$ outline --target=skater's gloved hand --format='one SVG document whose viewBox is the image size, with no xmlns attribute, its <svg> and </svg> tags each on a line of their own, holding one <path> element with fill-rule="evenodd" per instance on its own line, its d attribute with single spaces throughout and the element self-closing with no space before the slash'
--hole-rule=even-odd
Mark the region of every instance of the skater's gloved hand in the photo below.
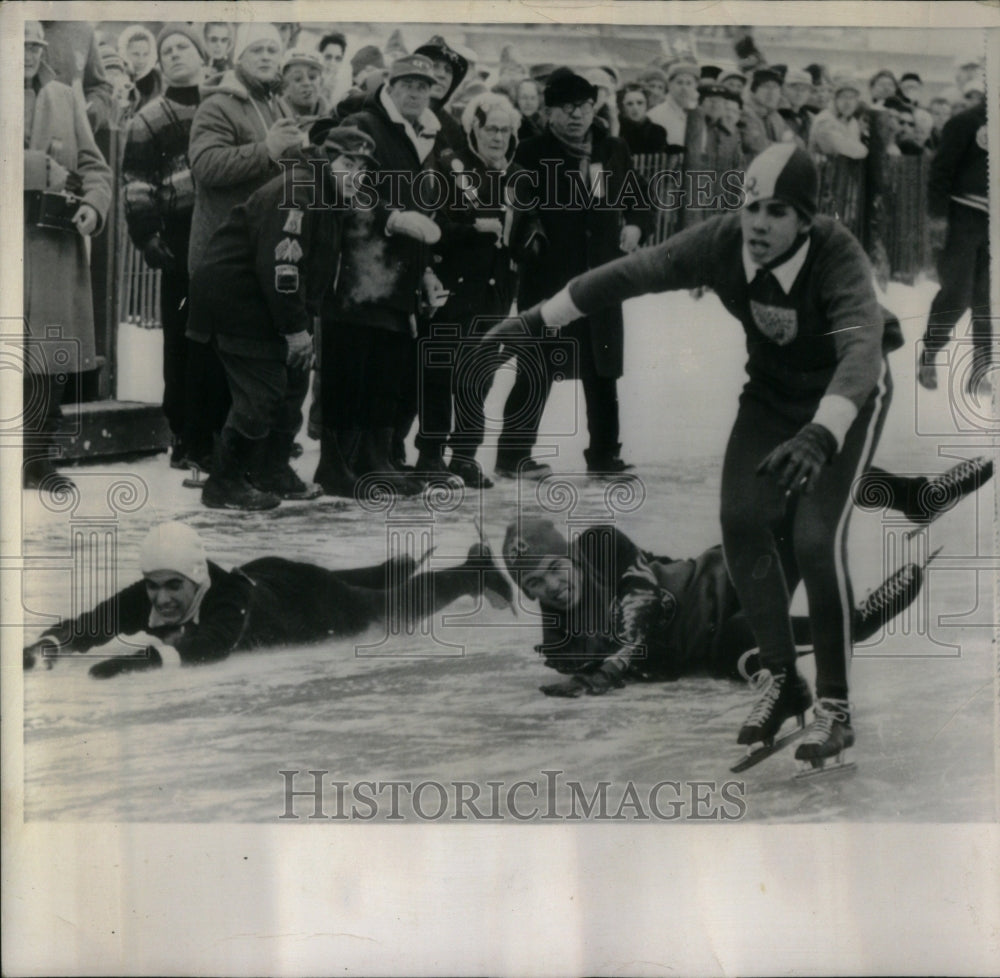
<svg viewBox="0 0 1000 978">
<path fill-rule="evenodd" d="M 578 697 L 589 691 L 589 686 L 581 676 L 574 676 L 569 679 L 560 682 L 543 685 L 538 688 L 547 696 L 570 698 Z"/>
<path fill-rule="evenodd" d="M 58 654 L 59 646 L 51 637 L 44 637 L 23 648 L 23 669 L 28 670 L 34 668 L 38 657 L 42 658 L 48 669 L 52 668 Z"/>
<path fill-rule="evenodd" d="M 284 335 L 289 349 L 286 358 L 287 366 L 294 369 L 306 370 L 311 366 L 313 355 L 313 338 L 307 331 L 303 330 L 298 332 Z"/>
<path fill-rule="evenodd" d="M 425 244 L 433 245 L 441 238 L 441 228 L 430 218 L 416 211 L 393 211 L 390 215 L 386 225 L 386 233 L 390 235 L 404 235 Z"/>
<path fill-rule="evenodd" d="M 508 317 L 490 328 L 481 338 L 481 342 L 485 343 L 502 341 L 514 338 L 523 338 L 541 337 L 544 330 L 544 322 L 541 315 L 541 304 L 539 303 L 522 312 L 515 316 Z"/>
<path fill-rule="evenodd" d="M 109 659 L 98 663 L 90 668 L 89 673 L 93 678 L 102 679 L 110 678 L 125 672 L 143 671 L 162 667 L 163 661 L 159 652 L 152 646 L 147 646 L 146 648 L 128 656 Z"/>
<path fill-rule="evenodd" d="M 824 466 L 836 452 L 836 441 L 832 433 L 822 425 L 812 422 L 805 425 L 797 434 L 774 449 L 761 463 L 756 470 L 758 475 L 774 474 L 782 488 L 788 492 L 799 491 L 808 494 L 814 486 Z"/>
<path fill-rule="evenodd" d="M 176 256 L 163 240 L 159 234 L 154 234 L 143 246 L 142 251 L 147 266 L 152 269 L 172 270 L 176 263 Z"/>
</svg>

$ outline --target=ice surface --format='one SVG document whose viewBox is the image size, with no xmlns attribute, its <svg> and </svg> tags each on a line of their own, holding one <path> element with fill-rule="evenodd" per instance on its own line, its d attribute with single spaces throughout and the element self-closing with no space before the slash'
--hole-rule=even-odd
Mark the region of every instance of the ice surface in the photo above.
<svg viewBox="0 0 1000 978">
<path fill-rule="evenodd" d="M 619 795 L 630 780 L 644 793 L 657 781 L 732 781 L 727 769 L 739 754 L 735 734 L 752 700 L 742 684 L 694 677 L 671 684 L 633 685 L 600 698 L 546 699 L 536 687 L 554 677 L 532 650 L 540 635 L 534 607 L 525 603 L 518 617 L 464 599 L 424 634 L 381 640 L 377 630 L 360 640 L 239 655 L 212 667 L 162 670 L 99 683 L 87 677 L 90 655 L 60 660 L 56 668 L 25 673 L 25 812 L 28 819 L 128 821 L 275 821 L 285 810 L 283 770 L 326 770 L 328 780 L 544 781 L 543 770 L 561 770 L 561 781 L 613 782 Z M 832 780 L 796 783 L 790 750 L 743 774 L 748 819 L 780 821 L 982 821 L 996 818 L 993 740 L 993 485 L 929 528 L 918 552 L 944 546 L 911 619 L 858 651 L 852 668 L 858 771 Z M 33 493 L 23 493 L 26 554 L 51 559 L 24 579 L 26 634 L 35 636 L 50 618 L 83 606 L 136 578 L 136 545 L 152 523 L 177 517 L 198 528 L 213 559 L 228 567 L 270 553 L 342 567 L 378 561 L 401 539 L 418 549 L 433 538 L 437 568 L 461 560 L 474 538 L 472 516 L 478 516 L 496 547 L 519 504 L 533 493 L 506 482 L 432 515 L 410 501 L 384 515 L 334 500 L 286 505 L 268 515 L 207 511 L 161 456 L 138 462 L 74 469 L 87 503 L 118 477 L 138 476 L 148 492 L 147 501 L 117 524 L 117 577 L 93 576 L 82 592 L 71 585 L 70 540 L 100 506 L 55 513 Z M 720 539 L 717 512 L 721 457 L 742 379 L 743 335 L 713 296 L 674 295 L 639 299 L 627 305 L 626 374 L 620 385 L 625 456 L 638 464 L 645 498 L 613 500 L 621 527 L 643 546 L 660 554 L 691 557 Z M 891 286 L 886 302 L 903 319 L 908 345 L 891 357 L 897 393 L 876 461 L 891 470 L 936 472 L 989 448 L 987 434 L 958 430 L 947 387 L 915 397 L 914 350 L 935 287 L 923 282 L 915 288 Z M 545 415 L 539 455 L 550 448 L 573 503 L 573 521 L 609 517 L 607 487 L 578 478 L 585 432 L 553 438 L 584 417 L 579 384 L 557 384 Z M 881 514 L 855 512 L 849 541 L 856 597 L 878 584 L 904 557 L 897 524 L 887 524 Z M 122 375 L 131 397 L 156 389 L 159 366 L 151 333 L 129 337 L 135 361 Z M 487 405 L 488 418 L 498 418 L 513 375 L 503 370 Z M 78 567 L 99 566 L 96 537 L 84 535 L 78 544 Z M 294 466 L 306 477 L 314 470 L 319 447 L 305 439 L 306 454 Z M 495 432 L 480 457 L 492 466 Z M 304 817 L 313 809 L 300 799 L 295 810 Z"/>
</svg>

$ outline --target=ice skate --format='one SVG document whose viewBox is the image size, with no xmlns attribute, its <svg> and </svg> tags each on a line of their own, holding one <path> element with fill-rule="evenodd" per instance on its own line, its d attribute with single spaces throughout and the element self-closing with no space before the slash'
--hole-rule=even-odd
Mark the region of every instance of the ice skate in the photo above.
<svg viewBox="0 0 1000 978">
<path fill-rule="evenodd" d="M 967 496 L 977 490 L 993 477 L 994 465 L 993 460 L 985 456 L 961 461 L 945 472 L 927 479 L 916 495 L 916 501 L 903 512 L 906 518 L 922 526 L 929 525 L 951 509 Z"/>
<path fill-rule="evenodd" d="M 184 478 L 182 482 L 183 487 L 201 490 L 204 488 L 208 474 L 199 464 L 188 457 L 185 461 L 185 466 L 188 468 L 189 476 Z"/>
<path fill-rule="evenodd" d="M 874 635 L 888 622 L 907 608 L 915 601 L 922 587 L 925 567 L 935 558 L 942 548 L 937 548 L 922 565 L 911 562 L 900 568 L 891 575 L 874 591 L 867 596 L 855 610 L 854 621 L 854 641 L 864 641 Z"/>
<path fill-rule="evenodd" d="M 474 525 L 480 540 L 470 548 L 465 566 L 480 571 L 484 595 L 494 608 L 508 608 L 516 613 L 512 586 L 498 566 L 478 519 L 474 519 Z"/>
<path fill-rule="evenodd" d="M 795 757 L 801 764 L 797 778 L 804 778 L 850 770 L 855 764 L 846 760 L 846 750 L 853 746 L 855 738 L 850 722 L 849 703 L 845 700 L 822 698 L 817 701 L 814 710 L 814 720 L 801 743 L 796 750 Z"/>
<path fill-rule="evenodd" d="M 774 753 L 804 732 L 804 712 L 812 704 L 812 696 L 805 681 L 793 666 L 773 673 L 767 668 L 760 669 L 752 678 L 750 684 L 759 695 L 758 701 L 740 730 L 736 742 L 747 746 L 747 753 L 730 770 L 734 772 L 745 770 Z M 788 718 L 795 718 L 798 724 L 794 730 L 780 737 L 776 736 Z"/>
</svg>

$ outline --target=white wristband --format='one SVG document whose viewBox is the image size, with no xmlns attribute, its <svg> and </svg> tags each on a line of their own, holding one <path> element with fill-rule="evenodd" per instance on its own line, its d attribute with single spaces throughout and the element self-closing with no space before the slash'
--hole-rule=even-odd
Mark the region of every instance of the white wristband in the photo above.
<svg viewBox="0 0 1000 978">
<path fill-rule="evenodd" d="M 812 422 L 821 425 L 831 432 L 836 442 L 838 452 L 842 448 L 845 437 L 858 413 L 858 409 L 852 401 L 841 395 L 825 395 L 820 401 L 816 412 L 812 418 Z"/>
</svg>

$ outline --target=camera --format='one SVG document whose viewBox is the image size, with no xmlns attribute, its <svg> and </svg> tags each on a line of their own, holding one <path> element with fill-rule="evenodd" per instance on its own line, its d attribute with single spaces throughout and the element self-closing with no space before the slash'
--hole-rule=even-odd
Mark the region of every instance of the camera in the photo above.
<svg viewBox="0 0 1000 978">
<path fill-rule="evenodd" d="M 25 217 L 27 222 L 38 227 L 60 230 L 76 233 L 77 229 L 73 220 L 82 202 L 82 198 L 76 194 L 65 191 L 34 191 L 25 193 Z"/>
</svg>

